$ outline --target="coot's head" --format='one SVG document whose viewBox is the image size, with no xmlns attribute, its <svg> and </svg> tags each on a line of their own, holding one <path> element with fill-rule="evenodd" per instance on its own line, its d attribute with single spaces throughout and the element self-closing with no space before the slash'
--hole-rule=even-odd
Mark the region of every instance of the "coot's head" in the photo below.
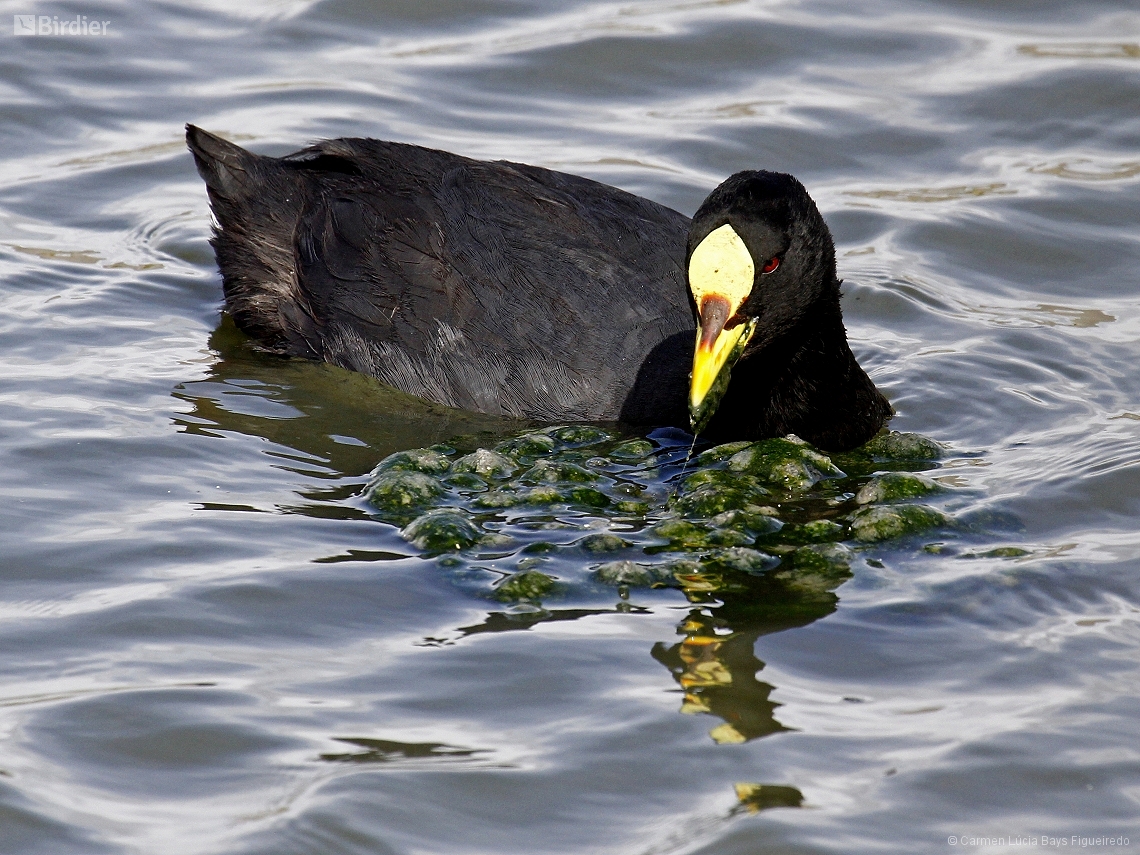
<svg viewBox="0 0 1140 855">
<path fill-rule="evenodd" d="M 731 176 L 711 193 L 694 215 L 688 240 L 687 259 L 688 282 L 699 324 L 690 387 L 689 409 L 693 430 L 698 433 L 712 416 L 727 387 L 730 369 L 739 359 L 760 351 L 794 330 L 823 305 L 839 301 L 833 240 L 816 206 L 801 183 L 788 174 L 748 170 Z"/>
</svg>

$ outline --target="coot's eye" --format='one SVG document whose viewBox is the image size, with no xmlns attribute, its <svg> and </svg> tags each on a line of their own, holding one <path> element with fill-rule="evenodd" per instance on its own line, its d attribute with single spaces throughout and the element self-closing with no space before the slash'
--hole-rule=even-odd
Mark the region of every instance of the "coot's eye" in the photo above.
<svg viewBox="0 0 1140 855">
<path fill-rule="evenodd" d="M 762 271 L 763 274 L 768 274 L 773 272 L 780 266 L 780 258 L 778 257 L 773 257 L 763 266 Z"/>
</svg>

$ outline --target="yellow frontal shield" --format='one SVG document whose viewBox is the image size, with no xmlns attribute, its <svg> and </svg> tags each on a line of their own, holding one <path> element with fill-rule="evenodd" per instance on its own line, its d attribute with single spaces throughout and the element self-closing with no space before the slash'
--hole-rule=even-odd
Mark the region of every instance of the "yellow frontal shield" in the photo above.
<svg viewBox="0 0 1140 855">
<path fill-rule="evenodd" d="M 755 275 L 754 263 L 743 241 L 727 223 L 712 232 L 694 250 L 689 262 L 689 285 L 700 315 L 695 347 L 689 397 L 690 420 L 694 433 L 699 433 L 711 418 L 727 387 L 731 368 L 739 358 L 755 330 L 755 318 L 740 319 L 738 313 L 752 291 Z"/>
</svg>

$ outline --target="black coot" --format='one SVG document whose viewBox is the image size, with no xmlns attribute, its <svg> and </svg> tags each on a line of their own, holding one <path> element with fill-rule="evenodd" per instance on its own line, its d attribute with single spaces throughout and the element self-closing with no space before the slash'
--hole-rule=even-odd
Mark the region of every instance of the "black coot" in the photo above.
<svg viewBox="0 0 1140 855">
<path fill-rule="evenodd" d="M 794 433 L 825 450 L 851 449 L 873 436 L 891 415 L 890 406 L 856 362 L 848 346 L 841 316 L 833 243 L 826 225 L 804 187 L 790 175 L 760 171 L 736 173 L 712 192 L 691 220 L 673 210 L 592 180 L 522 164 L 478 161 L 422 147 L 367 139 L 328 140 L 279 159 L 257 155 L 190 125 L 186 135 L 217 220 L 213 240 L 228 308 L 238 326 L 268 351 L 326 361 L 368 374 L 407 393 L 452 407 L 547 422 L 608 421 L 693 428 L 714 439 L 755 439 Z"/>
</svg>

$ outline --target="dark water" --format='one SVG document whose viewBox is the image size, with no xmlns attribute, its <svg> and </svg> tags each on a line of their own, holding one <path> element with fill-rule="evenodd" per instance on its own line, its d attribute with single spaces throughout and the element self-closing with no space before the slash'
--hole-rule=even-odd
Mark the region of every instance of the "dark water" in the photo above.
<svg viewBox="0 0 1140 855">
<path fill-rule="evenodd" d="M 759 853 L 1125 851 L 1140 844 L 1140 398 L 1137 222 L 1140 218 L 1140 16 L 1132 2 L 802 2 L 419 2 L 5 5 L 6 13 L 109 20 L 108 36 L 0 36 L 0 483 L 3 487 L 0 698 L 0 851 L 16 853 Z M 534 611 L 478 595 L 371 516 L 359 496 L 371 468 L 390 452 L 480 432 L 501 438 L 520 428 L 410 403 L 356 375 L 257 355 L 222 321 L 205 194 L 181 140 L 187 120 L 271 154 L 329 135 L 375 136 L 564 169 L 618 185 L 689 213 L 727 173 L 755 167 L 795 172 L 816 197 L 836 236 L 852 345 L 899 411 L 893 427 L 928 435 L 949 447 L 938 478 L 956 491 L 959 513 L 995 521 L 974 545 L 933 552 L 913 543 L 864 552 L 826 607 L 758 618 L 744 597 L 693 603 L 679 590 L 576 589 Z M 708 710 L 686 705 L 678 670 L 700 620 L 719 633 L 727 694 Z M 745 740 L 716 740 L 734 720 Z"/>
</svg>

